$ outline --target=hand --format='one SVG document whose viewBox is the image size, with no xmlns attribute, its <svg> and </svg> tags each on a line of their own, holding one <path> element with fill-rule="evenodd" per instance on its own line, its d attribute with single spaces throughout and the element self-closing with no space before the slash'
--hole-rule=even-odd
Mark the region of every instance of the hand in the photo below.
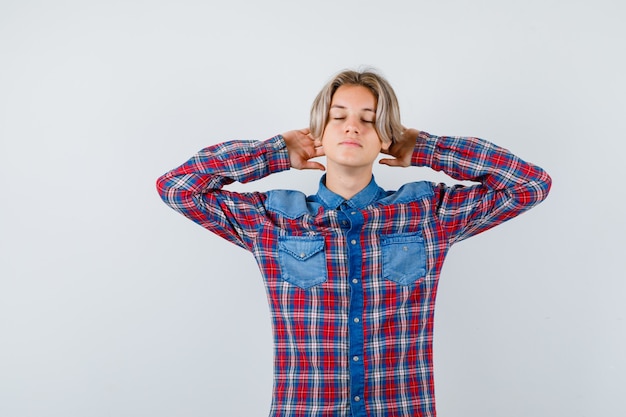
<svg viewBox="0 0 626 417">
<path fill-rule="evenodd" d="M 321 164 L 310 159 L 325 155 L 320 141 L 313 138 L 310 134 L 310 130 L 307 128 L 299 130 L 293 130 L 282 134 L 286 144 L 291 164 L 291 167 L 298 169 L 314 169 L 325 170 L 325 167 Z"/>
<path fill-rule="evenodd" d="M 389 166 L 402 167 L 407 167 L 411 165 L 411 160 L 416 144 L 417 139 L 420 131 L 413 129 L 404 129 L 401 138 L 393 143 L 386 149 L 382 149 L 380 152 L 394 157 L 395 158 L 384 158 L 379 161 L 380 164 L 384 164 Z"/>
</svg>

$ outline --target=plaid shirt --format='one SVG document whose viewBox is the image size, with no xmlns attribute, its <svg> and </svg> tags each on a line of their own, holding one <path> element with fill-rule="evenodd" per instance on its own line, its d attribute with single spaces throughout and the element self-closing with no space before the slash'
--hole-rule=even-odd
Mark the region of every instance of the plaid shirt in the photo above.
<svg viewBox="0 0 626 417">
<path fill-rule="evenodd" d="M 348 202 L 325 187 L 323 177 L 317 194 L 309 197 L 297 191 L 278 190 L 269 192 L 235 193 L 222 188 L 233 181 L 248 182 L 291 168 L 285 143 L 280 135 L 265 141 L 232 141 L 205 148 L 181 166 L 160 177 L 156 186 L 165 203 L 200 225 L 251 252 L 258 262 L 268 296 L 274 332 L 274 386 L 270 417 L 435 416 L 432 350 L 435 295 L 444 258 L 452 244 L 510 219 L 545 199 L 552 181 L 545 171 L 486 141 L 477 138 L 439 137 L 421 132 L 412 157 L 412 165 L 429 167 L 457 179 L 480 182 L 471 186 L 447 186 L 423 181 L 406 184 L 397 191 L 384 191 L 374 181 Z"/>
</svg>

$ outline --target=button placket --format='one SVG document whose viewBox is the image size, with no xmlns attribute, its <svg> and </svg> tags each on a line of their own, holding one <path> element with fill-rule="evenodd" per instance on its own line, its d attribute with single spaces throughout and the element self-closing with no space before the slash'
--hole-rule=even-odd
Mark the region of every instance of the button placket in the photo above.
<svg viewBox="0 0 626 417">
<path fill-rule="evenodd" d="M 364 329 L 361 323 L 363 311 L 363 288 L 361 284 L 363 249 L 362 251 L 361 229 L 363 222 L 363 218 L 360 212 L 353 208 L 345 207 L 342 213 L 348 220 L 351 226 L 347 231 L 346 240 L 349 263 L 349 282 L 351 282 L 350 309 L 349 314 L 351 318 L 349 322 L 350 342 L 349 350 L 350 370 L 350 390 L 352 394 L 352 401 L 353 415 L 364 415 L 365 411 L 362 397 L 364 390 L 364 378 L 363 347 Z"/>
</svg>

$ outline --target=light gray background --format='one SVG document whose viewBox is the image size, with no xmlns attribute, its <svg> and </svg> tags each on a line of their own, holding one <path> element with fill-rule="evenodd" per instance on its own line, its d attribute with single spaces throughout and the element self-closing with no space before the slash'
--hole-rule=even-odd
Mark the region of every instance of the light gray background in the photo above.
<svg viewBox="0 0 626 417">
<path fill-rule="evenodd" d="M 322 84 L 338 70 L 367 64 L 380 69 L 397 89 L 405 125 L 439 135 L 480 135 L 547 169 L 555 181 L 549 200 L 522 217 L 453 247 L 442 275 L 436 315 L 435 356 L 438 411 L 441 417 L 626 416 L 626 336 L 623 162 L 626 111 L 625 6 L 620 0 L 328 1 L 0 1 L 0 213 L 0 415 L 8 417 L 53 416 L 265 416 L 269 408 L 272 379 L 271 329 L 264 290 L 252 256 L 184 219 L 161 203 L 154 189 L 155 178 L 207 145 L 229 139 L 262 139 L 308 124 L 309 105 Z M 256 189 L 295 188 L 314 193 L 319 172 L 289 171 L 253 184 Z M 448 179 L 427 169 L 376 167 L 377 181 L 389 190 L 414 179 Z"/>
</svg>

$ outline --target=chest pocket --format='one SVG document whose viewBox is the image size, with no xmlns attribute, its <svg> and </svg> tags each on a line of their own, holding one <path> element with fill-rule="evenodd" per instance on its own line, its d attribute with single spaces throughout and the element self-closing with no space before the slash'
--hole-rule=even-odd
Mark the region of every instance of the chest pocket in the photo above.
<svg viewBox="0 0 626 417">
<path fill-rule="evenodd" d="M 426 262 L 425 243 L 421 232 L 408 234 L 394 234 L 381 237 L 381 247 L 383 259 L 383 277 L 398 284 L 408 286 L 424 278 L 426 274 Z"/>
<path fill-rule="evenodd" d="M 279 240 L 278 253 L 279 251 L 279 262 L 283 279 L 288 282 L 300 288 L 305 289 L 315 286 L 327 281 L 327 276 L 326 259 L 324 247 L 324 240 L 323 236 L 281 236 Z"/>
</svg>

